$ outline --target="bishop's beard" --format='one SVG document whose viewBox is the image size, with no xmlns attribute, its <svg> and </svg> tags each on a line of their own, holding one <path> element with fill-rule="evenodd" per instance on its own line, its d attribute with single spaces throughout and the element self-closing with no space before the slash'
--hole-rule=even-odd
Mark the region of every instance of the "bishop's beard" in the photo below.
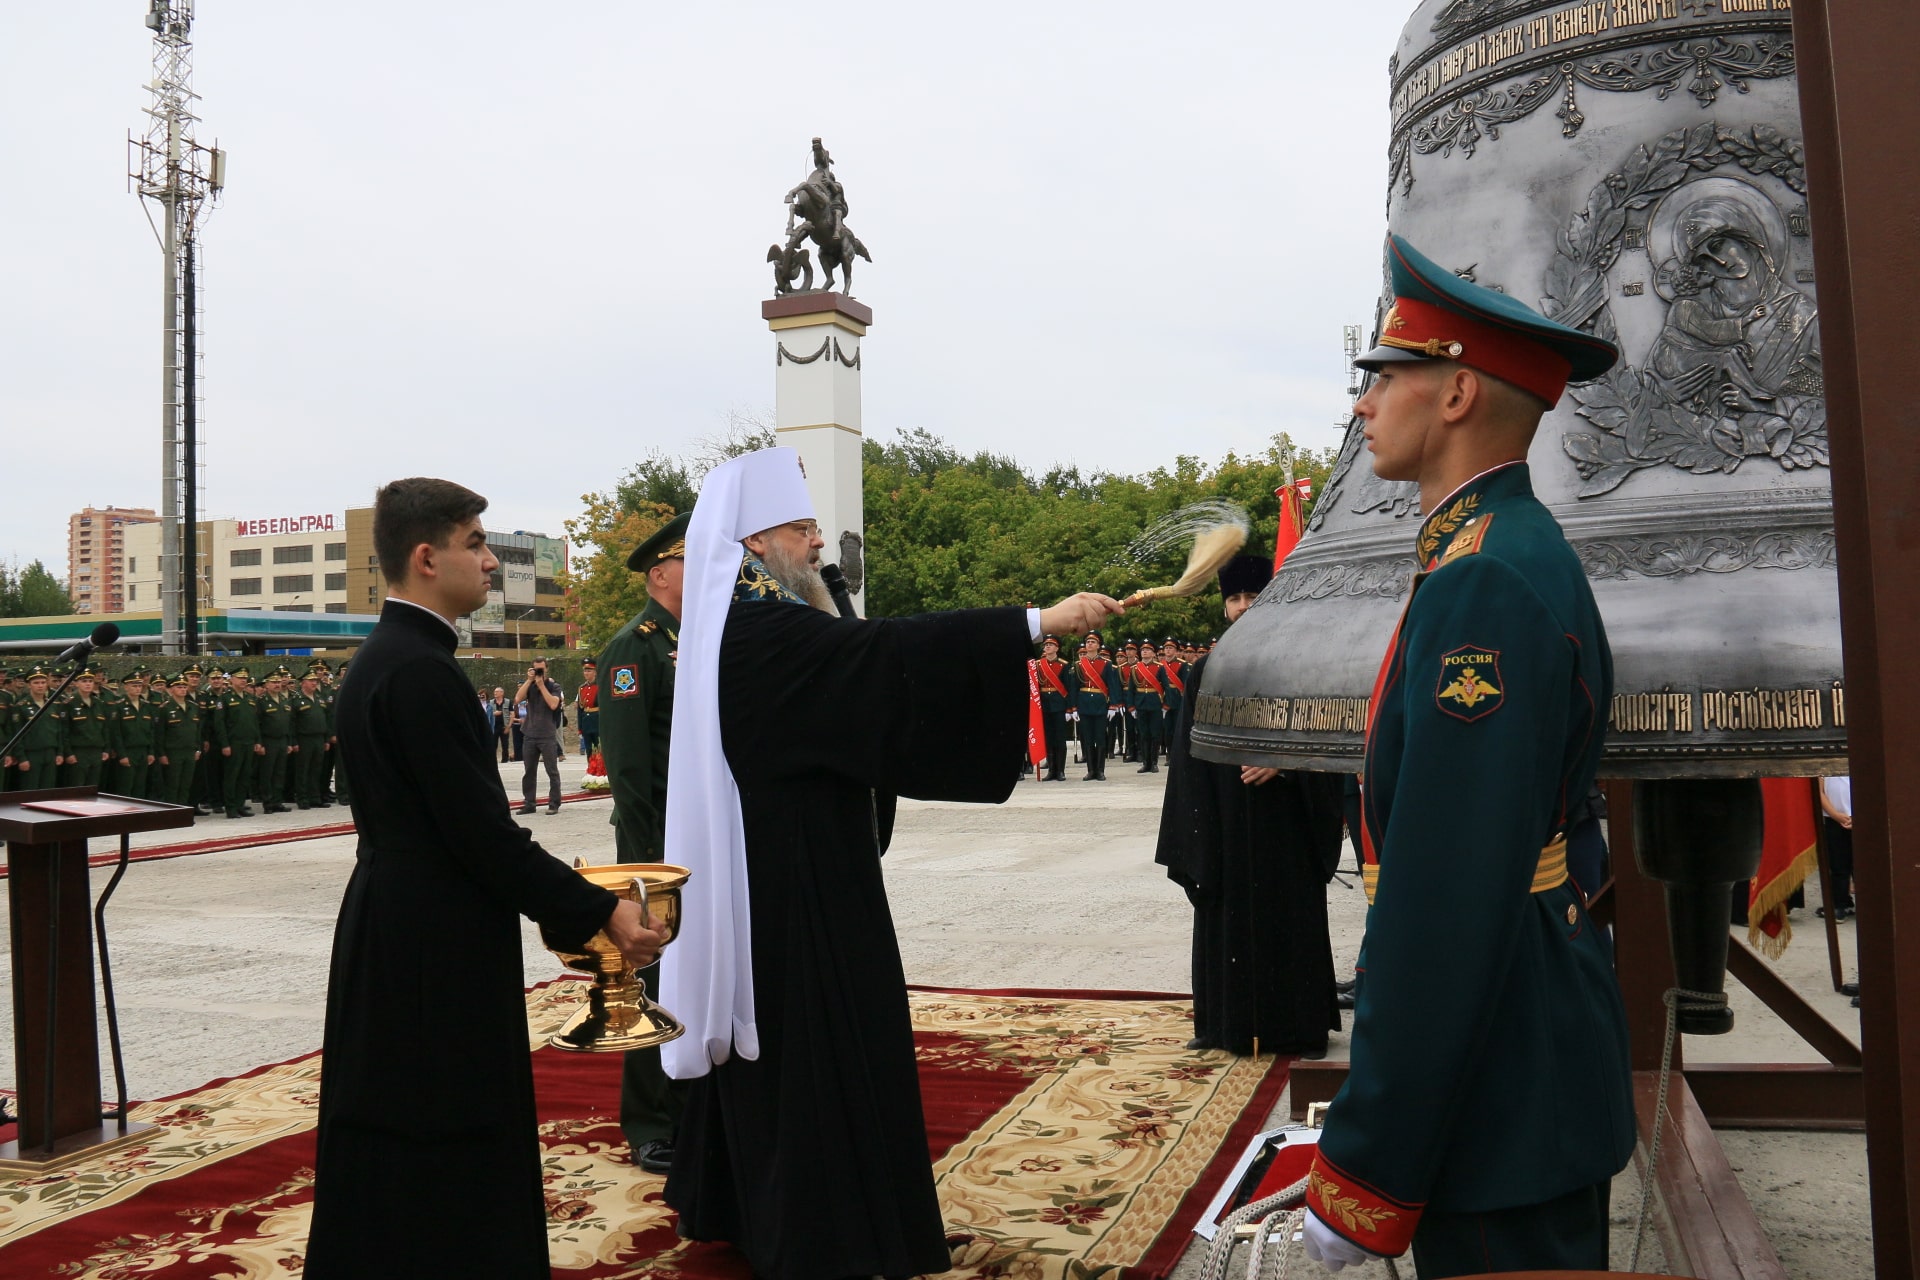
<svg viewBox="0 0 1920 1280">
<path fill-rule="evenodd" d="M 760 557 L 769 572 L 785 587 L 817 609 L 830 614 L 836 614 L 837 610 L 817 566 L 811 563 L 810 553 L 790 558 L 777 546 L 769 545 L 765 554 Z"/>
</svg>

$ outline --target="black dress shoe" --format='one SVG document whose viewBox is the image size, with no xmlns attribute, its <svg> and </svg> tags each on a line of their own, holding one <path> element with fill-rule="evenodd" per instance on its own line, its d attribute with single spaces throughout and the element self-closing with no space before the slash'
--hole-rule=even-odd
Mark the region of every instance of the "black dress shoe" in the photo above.
<svg viewBox="0 0 1920 1280">
<path fill-rule="evenodd" d="M 1325 1059 L 1327 1055 L 1327 1049 L 1323 1046 L 1318 1048 L 1300 1052 L 1297 1058 L 1307 1061 L 1320 1061 Z"/>
<path fill-rule="evenodd" d="M 557 804 L 553 804 L 548 806 L 546 811 L 548 815 L 558 814 L 560 806 Z"/>
<path fill-rule="evenodd" d="M 1357 989 L 1357 978 L 1351 978 L 1336 983 L 1336 992 L 1342 994 L 1351 994 Z"/>
<path fill-rule="evenodd" d="M 673 1160 L 674 1144 L 670 1139 L 656 1139 L 643 1144 L 633 1155 L 633 1163 L 646 1172 L 657 1174 L 666 1174 L 670 1169 Z"/>
<path fill-rule="evenodd" d="M 530 815 L 536 813 L 536 807 L 532 805 L 523 805 L 515 810 L 515 814 L 526 815 Z"/>
<path fill-rule="evenodd" d="M 1218 1047 L 1217 1043 L 1210 1039 L 1196 1036 L 1188 1041 L 1184 1046 L 1187 1050 L 1198 1051 L 1214 1049 Z"/>
<path fill-rule="evenodd" d="M 1135 771 L 1142 774 L 1157 772 L 1157 770 L 1148 766 L 1143 766 Z"/>
<path fill-rule="evenodd" d="M 1839 988 L 1839 993 L 1848 996 L 1857 998 L 1860 993 L 1860 984 L 1856 981 L 1841 984 Z"/>
<path fill-rule="evenodd" d="M 1336 1007 L 1340 1009 L 1351 1010 L 1356 1007 L 1356 995 L 1352 992 L 1342 992 L 1336 994 Z"/>
<path fill-rule="evenodd" d="M 254 811 L 249 805 L 242 805 L 236 812 L 229 815 L 231 817 L 250 817 L 254 816 Z"/>
<path fill-rule="evenodd" d="M 1857 1009 L 1861 1007 L 1859 995 L 1856 995 L 1852 998 L 1850 1003 L 1852 1007 Z"/>
</svg>

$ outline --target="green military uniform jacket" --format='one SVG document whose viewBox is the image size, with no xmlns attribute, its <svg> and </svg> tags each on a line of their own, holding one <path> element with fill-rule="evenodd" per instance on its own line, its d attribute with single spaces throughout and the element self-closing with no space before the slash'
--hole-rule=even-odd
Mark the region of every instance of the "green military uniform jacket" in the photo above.
<svg viewBox="0 0 1920 1280">
<path fill-rule="evenodd" d="M 193 764 L 195 752 L 200 750 L 204 739 L 201 708 L 190 698 L 178 704 L 169 696 L 165 707 L 158 709 L 154 716 L 156 757 L 165 757 L 172 768 Z"/>
<path fill-rule="evenodd" d="M 224 693 L 213 695 L 208 705 L 210 742 L 213 747 L 251 750 L 261 739 L 260 706 L 263 699 L 251 691 L 239 692 L 230 689 Z"/>
<path fill-rule="evenodd" d="M 1364 759 L 1362 856 L 1371 905 L 1361 954 L 1350 1073 L 1328 1115 L 1309 1179 L 1308 1204 L 1327 1225 L 1373 1252 L 1395 1256 L 1408 1248 L 1423 1211 L 1477 1212 L 1537 1204 L 1608 1179 L 1625 1166 L 1634 1145 L 1634 1112 L 1625 1022 L 1606 934 L 1586 914 L 1583 893 L 1565 871 L 1564 834 L 1569 808 L 1587 794 L 1599 761 L 1613 684 L 1609 646 L 1582 566 L 1547 509 L 1533 496 L 1527 465 L 1514 462 L 1474 478 L 1431 511 L 1417 536 L 1419 575 L 1375 686 Z"/>
<path fill-rule="evenodd" d="M 318 695 L 308 696 L 304 692 L 296 691 L 288 696 L 287 705 L 290 714 L 291 734 L 296 738 L 326 737 L 328 730 L 329 715 L 327 706 Z"/>
<path fill-rule="evenodd" d="M 47 709 L 13 748 L 13 756 L 16 761 L 31 752 L 52 751 L 64 757 L 66 742 L 63 722 L 57 705 Z M 13 704 L 7 728 L 7 737 L 20 730 L 40 707 L 29 693 L 19 697 Z"/>
<path fill-rule="evenodd" d="M 144 695 L 137 700 L 121 696 L 113 705 L 113 748 L 115 759 L 126 758 L 134 765 L 144 765 L 147 754 L 157 754 L 154 747 L 155 737 L 154 717 L 156 709 Z"/>
<path fill-rule="evenodd" d="M 601 655 L 597 682 L 602 756 L 613 798 L 618 861 L 659 861 L 663 851 L 671 725 L 679 623 L 667 609 L 651 599 L 644 610 L 616 633 Z"/>
<path fill-rule="evenodd" d="M 293 736 L 292 706 L 285 693 L 278 697 L 268 694 L 259 699 L 259 737 L 262 742 L 270 745 L 277 744 L 283 749 Z"/>
<path fill-rule="evenodd" d="M 70 692 L 46 716 L 60 720 L 64 728 L 61 750 L 64 756 L 82 756 L 83 762 L 100 763 L 100 753 L 111 749 L 111 707 L 100 693 L 85 701 L 79 694 Z"/>
</svg>

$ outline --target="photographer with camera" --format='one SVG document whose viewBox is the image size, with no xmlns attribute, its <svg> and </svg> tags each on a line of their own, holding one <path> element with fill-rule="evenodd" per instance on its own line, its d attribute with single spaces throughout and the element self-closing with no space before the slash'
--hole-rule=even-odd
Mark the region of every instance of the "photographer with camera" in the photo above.
<svg viewBox="0 0 1920 1280">
<path fill-rule="evenodd" d="M 546 659 L 537 659 L 512 697 L 515 703 L 525 702 L 527 709 L 523 731 L 523 802 L 517 813 L 532 814 L 536 811 L 537 769 L 544 760 L 548 783 L 548 814 L 556 813 L 560 807 L 561 787 L 558 765 L 559 731 L 563 698 L 560 686 L 548 677 Z"/>
</svg>

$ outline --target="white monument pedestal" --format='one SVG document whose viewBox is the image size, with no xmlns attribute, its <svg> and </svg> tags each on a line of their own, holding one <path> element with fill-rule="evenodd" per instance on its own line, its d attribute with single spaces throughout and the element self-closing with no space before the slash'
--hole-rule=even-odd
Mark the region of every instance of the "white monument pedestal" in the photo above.
<svg viewBox="0 0 1920 1280">
<path fill-rule="evenodd" d="M 872 309 L 850 297 L 834 292 L 793 293 L 762 302 L 762 314 L 776 338 L 775 420 L 778 443 L 798 449 L 826 547 L 821 560 L 841 564 L 858 610 L 864 615 L 865 561 L 860 373 L 862 341 L 872 321 Z"/>
</svg>

